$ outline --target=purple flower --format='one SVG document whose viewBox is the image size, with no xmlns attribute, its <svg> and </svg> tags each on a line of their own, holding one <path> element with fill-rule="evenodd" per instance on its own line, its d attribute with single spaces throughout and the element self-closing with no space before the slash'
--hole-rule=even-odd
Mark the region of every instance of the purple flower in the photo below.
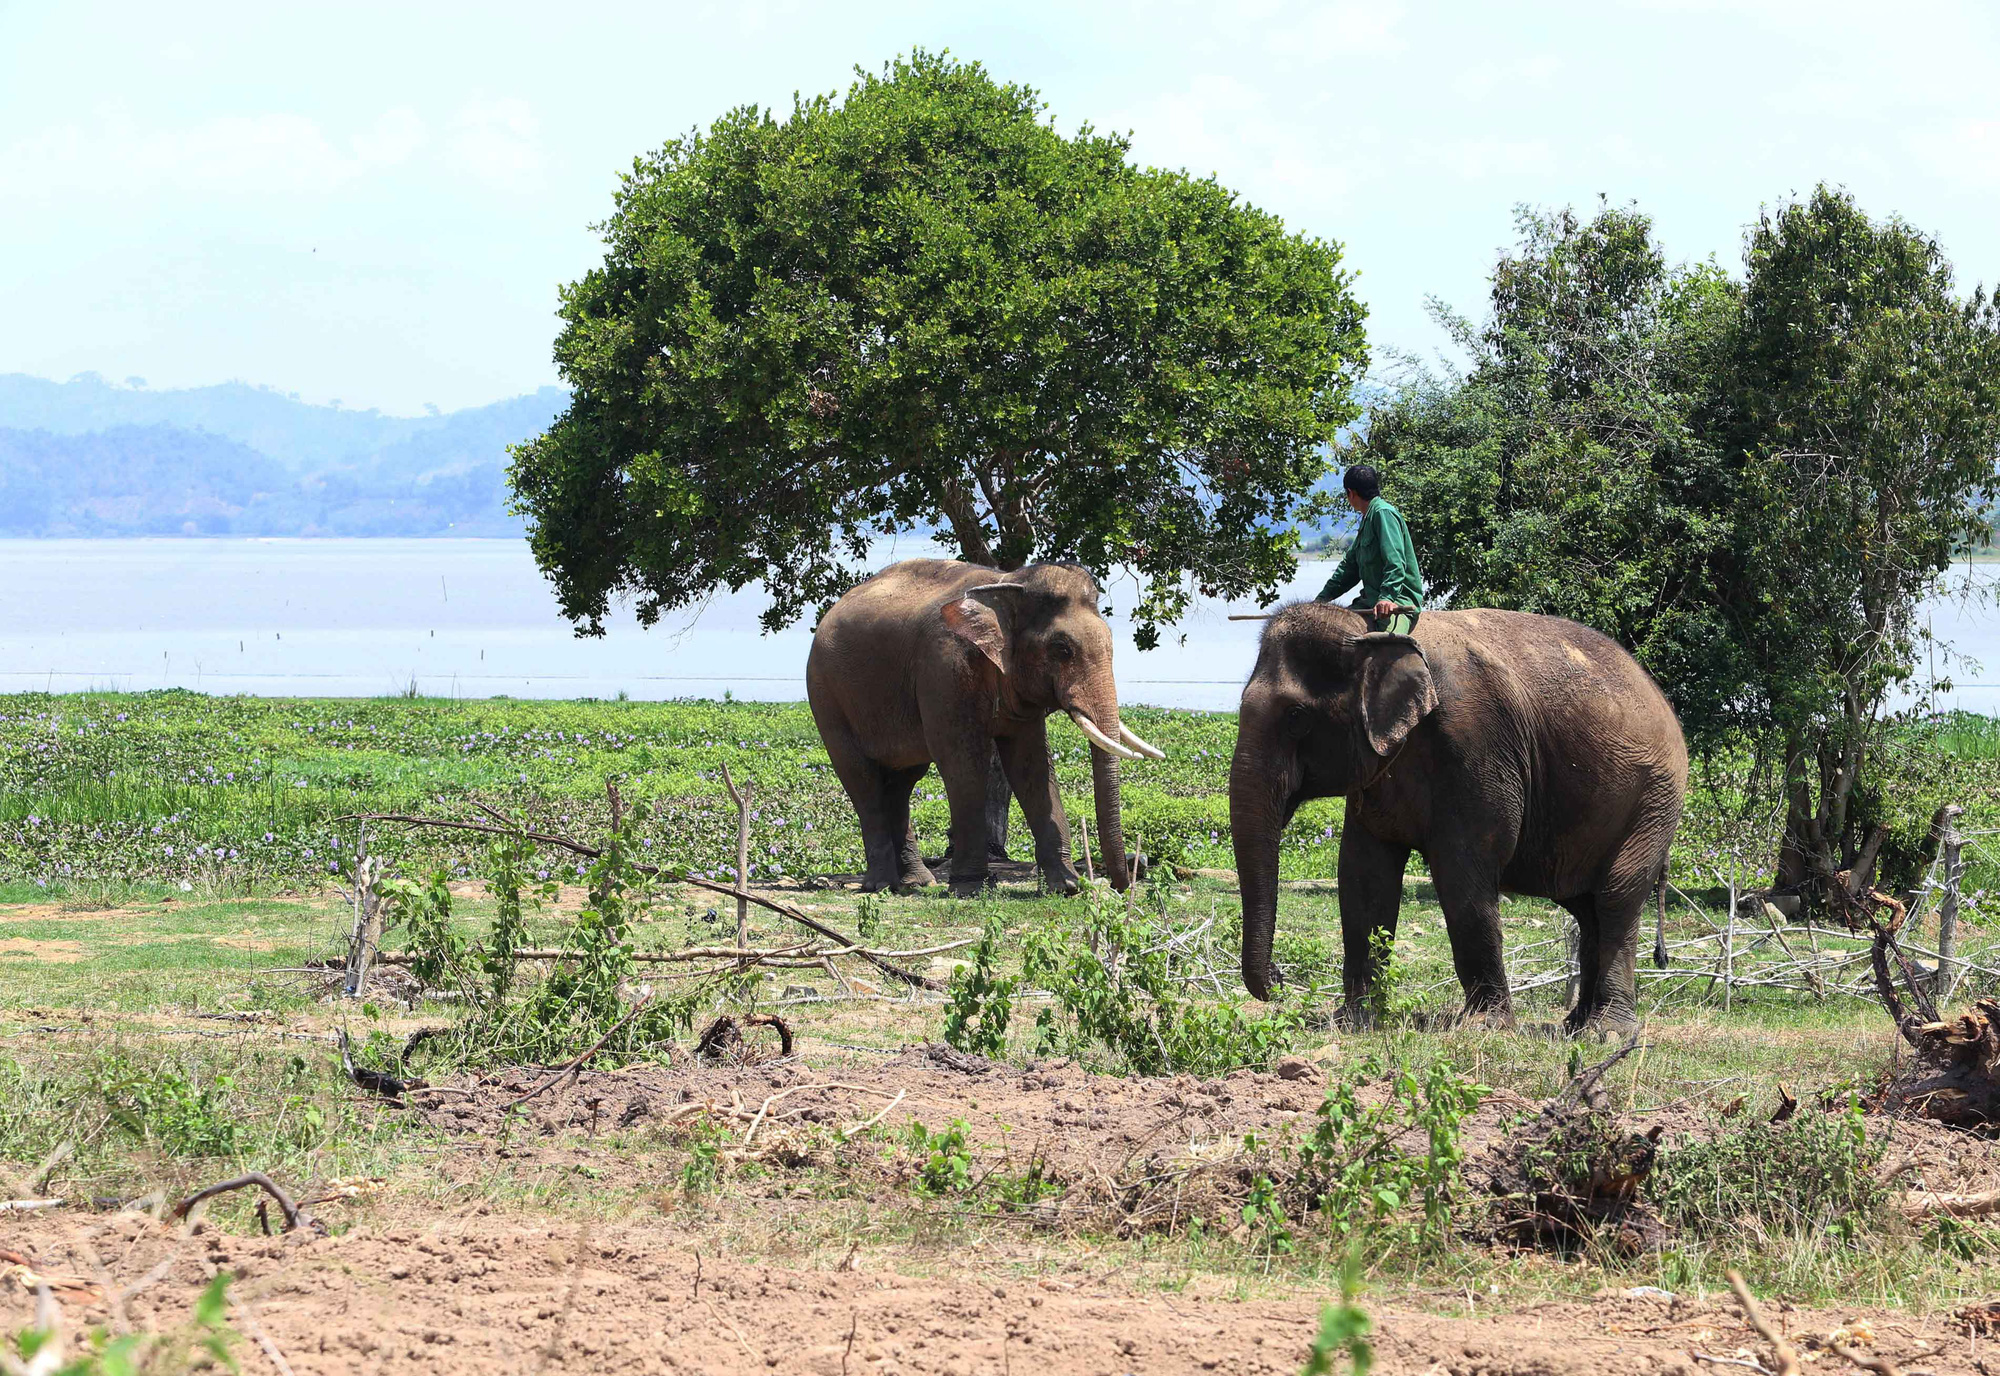
<svg viewBox="0 0 2000 1376">
<path fill-rule="evenodd" d="M 164 847 L 164 852 L 166 856 L 170 857 L 175 854 L 173 845 L 169 844 Z"/>
<path fill-rule="evenodd" d="M 309 859 L 313 858 L 314 854 L 313 850 L 309 848 L 302 850 L 302 854 L 304 858 Z"/>
</svg>

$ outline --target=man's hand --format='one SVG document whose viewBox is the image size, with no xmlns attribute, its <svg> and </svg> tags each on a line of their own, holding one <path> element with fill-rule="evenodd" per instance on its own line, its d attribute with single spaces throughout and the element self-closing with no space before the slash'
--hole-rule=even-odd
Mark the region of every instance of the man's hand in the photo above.
<svg viewBox="0 0 2000 1376">
<path fill-rule="evenodd" d="M 1396 613 L 1396 605 L 1393 601 L 1386 599 L 1381 599 L 1375 604 L 1374 613 L 1378 619 L 1387 619 Z"/>
</svg>

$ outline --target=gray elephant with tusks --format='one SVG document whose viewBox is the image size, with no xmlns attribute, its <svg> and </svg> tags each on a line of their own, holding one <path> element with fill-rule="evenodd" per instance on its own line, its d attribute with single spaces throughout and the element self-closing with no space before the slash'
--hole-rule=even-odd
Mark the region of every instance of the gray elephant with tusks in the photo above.
<svg viewBox="0 0 2000 1376">
<path fill-rule="evenodd" d="M 1251 993 L 1267 999 L 1278 977 L 1272 961 L 1280 835 L 1302 802 L 1332 795 L 1347 799 L 1338 862 L 1346 1020 L 1368 1022 L 1381 932 L 1394 937 L 1408 857 L 1420 853 L 1435 884 L 1468 1014 L 1512 1022 L 1498 905 L 1502 891 L 1554 900 L 1574 916 L 1579 928 L 1580 996 L 1566 1018 L 1569 1029 L 1627 1026 L 1636 1020 L 1636 950 L 1645 906 L 1663 875 L 1685 795 L 1688 756 L 1675 712 L 1644 669 L 1613 641 L 1577 623 L 1545 616 L 1486 610 L 1426 612 L 1412 636 L 1369 632 L 1363 617 L 1346 608 L 1308 602 L 1283 609 L 1268 623 L 1243 697 L 1229 789 L 1233 839 L 1244 909 L 1242 971 Z"/>
<path fill-rule="evenodd" d="M 1124 890 L 1131 878 L 1122 829 L 1118 760 L 1164 756 L 1121 723 L 1113 673 L 1111 630 L 1098 611 L 1101 594 L 1094 577 L 1076 565 L 1044 563 L 1009 572 L 954 561 L 912 560 L 890 566 L 845 594 L 817 626 L 807 665 L 808 700 L 831 762 L 857 813 L 867 855 L 866 891 L 932 884 L 910 824 L 910 793 L 934 761 L 943 780 L 951 814 L 951 886 L 956 895 L 974 894 L 988 882 L 988 765 L 996 754 L 1033 835 L 1037 864 L 1051 890 L 1072 893 L 1079 887 L 1049 753 L 1045 721 L 1050 712 L 1064 711 L 1091 742 L 1097 838 L 1112 885 Z"/>
</svg>

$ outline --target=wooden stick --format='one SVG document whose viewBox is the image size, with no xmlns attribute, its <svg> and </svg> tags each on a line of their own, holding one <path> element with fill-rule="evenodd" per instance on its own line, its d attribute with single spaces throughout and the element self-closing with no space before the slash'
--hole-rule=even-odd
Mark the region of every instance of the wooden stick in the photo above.
<svg viewBox="0 0 2000 1376">
<path fill-rule="evenodd" d="M 647 1003 L 643 1000 L 617 1022 L 594 1044 L 571 1062 L 536 1086 L 500 1107 L 499 1113 L 505 1113 L 543 1092 L 561 1080 L 575 1073 L 615 1035 L 646 1009 Z"/>
<path fill-rule="evenodd" d="M 1772 1348 L 1778 1367 L 1777 1376 L 1803 1376 L 1802 1368 L 1796 1352 L 1785 1338 L 1776 1331 L 1763 1316 L 1740 1273 L 1732 1269 L 1725 1274 L 1729 1284 L 1743 1310 L 1750 1325 Z"/>
<path fill-rule="evenodd" d="M 734 783 L 726 760 L 721 770 L 726 789 L 737 811 L 737 855 L 736 878 L 739 888 L 747 889 L 749 857 L 749 789 L 747 785 L 740 788 Z M 748 948 L 748 900 L 740 893 L 737 899 L 737 948 L 741 951 Z"/>
<path fill-rule="evenodd" d="M 177 1221 L 185 1217 L 193 1206 L 213 1196 L 226 1192 L 253 1186 L 261 1189 L 277 1202 L 285 1221 L 285 1232 L 299 1227 L 300 1211 L 286 1193 L 267 1176 L 259 1172 L 251 1172 L 202 1189 L 179 1203 L 168 1215 L 169 1221 Z"/>
<path fill-rule="evenodd" d="M 852 1125 L 842 1130 L 840 1135 L 843 1141 L 871 1128 L 902 1102 L 907 1093 L 907 1089 L 899 1089 L 893 1099 L 873 1116 L 866 1120 Z"/>
</svg>

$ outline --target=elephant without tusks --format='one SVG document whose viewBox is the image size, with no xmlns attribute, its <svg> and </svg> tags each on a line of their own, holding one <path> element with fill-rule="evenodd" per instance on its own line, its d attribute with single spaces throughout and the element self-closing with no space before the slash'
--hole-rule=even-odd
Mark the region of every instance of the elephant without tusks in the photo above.
<svg viewBox="0 0 2000 1376">
<path fill-rule="evenodd" d="M 1047 744 L 1045 717 L 1064 710 L 1091 741 L 1097 832 L 1109 879 L 1121 890 L 1130 882 L 1121 824 L 1118 758 L 1163 757 L 1121 723 L 1113 675 L 1111 631 L 1098 611 L 1100 591 L 1090 573 L 1072 564 L 1037 564 L 1009 573 L 956 561 L 912 560 L 890 566 L 845 594 L 817 626 L 807 665 L 808 698 L 831 762 L 858 815 L 867 857 L 864 891 L 932 884 L 910 824 L 910 792 L 935 761 L 951 808 L 952 890 L 961 896 L 975 893 L 988 882 L 988 765 L 996 752 L 1034 838 L 1036 862 L 1053 891 L 1073 892 L 1078 886 Z"/>
<path fill-rule="evenodd" d="M 1630 1025 L 1636 1018 L 1635 961 L 1643 907 L 1662 877 L 1686 792 L 1687 756 L 1677 717 L 1647 673 L 1615 642 L 1581 625 L 1553 617 L 1489 610 L 1427 612 L 1412 637 L 1367 632 L 1362 616 L 1345 608 L 1308 602 L 1286 608 L 1268 624 L 1242 700 L 1230 785 L 1233 838 L 1244 908 L 1242 971 L 1249 990 L 1267 998 L 1275 981 L 1271 958 L 1281 832 L 1303 801 L 1335 795 L 1347 798 L 1338 865 L 1346 1019 L 1367 1023 L 1380 933 L 1394 934 L 1409 854 L 1424 856 L 1441 906 L 1467 1013 L 1512 1021 L 1497 903 L 1502 891 L 1551 899 L 1573 914 L 1579 929 L 1580 996 L 1566 1018 L 1569 1030 Z"/>
</svg>

